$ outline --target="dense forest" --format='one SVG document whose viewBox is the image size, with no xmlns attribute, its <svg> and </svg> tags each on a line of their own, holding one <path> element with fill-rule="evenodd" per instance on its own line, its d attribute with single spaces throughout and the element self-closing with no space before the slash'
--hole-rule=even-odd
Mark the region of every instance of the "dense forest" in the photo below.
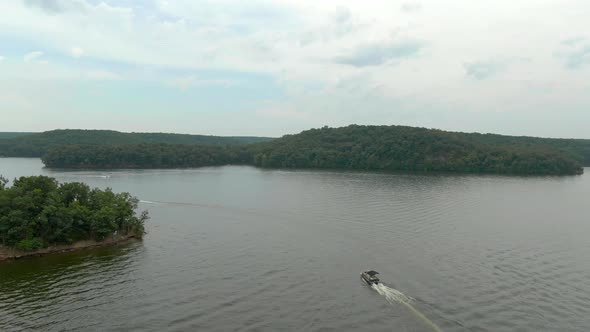
<svg viewBox="0 0 590 332">
<path fill-rule="evenodd" d="M 251 153 L 245 148 L 234 146 L 195 145 L 169 144 L 147 144 L 104 145 L 65 145 L 51 149 L 42 159 L 45 165 L 49 167 L 66 168 L 101 168 L 105 169 L 116 168 L 182 168 L 225 165 L 230 164 L 251 164 Z"/>
<path fill-rule="evenodd" d="M 91 189 L 84 183 L 68 183 L 60 184 L 54 179 L 43 175 L 17 178 L 9 188 L 6 179 L 0 177 L 0 245 L 15 247 L 20 250 L 29 251 L 55 244 L 71 244 L 77 241 L 91 239 L 100 241 L 115 232 L 119 235 L 132 235 L 136 237 L 142 237 L 144 233 L 144 223 L 148 217 L 145 211 L 138 217 L 135 212 L 138 201 L 127 193 L 114 193 L 110 190 Z"/>
<path fill-rule="evenodd" d="M 228 137 L 156 133 L 126 133 L 104 130 L 56 130 L 40 133 L 0 133 L 0 157 L 41 157 L 53 148 L 68 145 L 135 145 L 151 143 L 197 145 L 233 146 L 237 145 L 270 142 L 273 138 L 259 137 Z M 373 128 L 388 128 L 392 131 L 399 130 L 431 133 L 435 132 L 444 133 L 445 139 L 451 139 L 478 146 L 489 146 L 501 149 L 516 150 L 549 151 L 559 150 L 571 158 L 579 161 L 585 166 L 590 166 L 590 139 L 559 139 L 472 133 L 449 132 L 397 126 L 349 126 L 356 128 L 360 127 Z M 347 130 L 342 127 L 334 130 Z M 251 151 L 253 149 L 247 148 L 245 150 Z"/>
<path fill-rule="evenodd" d="M 493 134 L 465 133 L 455 133 L 453 134 L 466 137 L 464 138 L 473 142 L 496 146 L 524 148 L 547 147 L 557 149 L 566 153 L 571 157 L 582 162 L 584 166 L 590 166 L 590 139 L 566 139 L 544 138 L 521 136 L 509 136 Z"/>
<path fill-rule="evenodd" d="M 107 145 L 130 144 L 153 143 L 180 144 L 219 145 L 236 145 L 263 142 L 271 140 L 271 138 L 261 137 L 244 137 L 240 136 L 230 137 L 198 135 L 160 133 L 125 133 L 116 131 L 104 130 L 71 130 L 56 130 L 39 133 L 15 135 L 15 133 L 5 133 L 5 137 L 12 137 L 2 139 L 0 135 L 0 157 L 41 157 L 51 148 L 69 144 L 94 145 Z"/>
<path fill-rule="evenodd" d="M 234 164 L 243 164 L 274 168 L 314 168 L 337 169 L 375 170 L 439 171 L 516 174 L 578 174 L 582 172 L 580 160 L 554 147 L 541 145 L 489 144 L 468 138 L 473 134 L 463 134 L 420 128 L 397 126 L 364 126 L 352 125 L 347 127 L 312 129 L 296 135 L 288 135 L 272 141 L 246 145 L 222 146 L 152 144 L 133 144 L 96 146 L 70 145 L 53 148 L 43 158 L 43 162 L 50 167 L 77 168 L 163 168 L 208 166 Z"/>
<path fill-rule="evenodd" d="M 13 138 L 30 135 L 34 133 L 28 132 L 0 132 L 0 139 L 8 139 Z"/>
<path fill-rule="evenodd" d="M 382 170 L 439 171 L 527 174 L 576 174 L 582 171 L 580 162 L 553 148 L 538 146 L 521 147 L 516 145 L 508 146 L 491 145 L 474 142 L 464 135 L 438 130 L 399 126 L 361 126 L 353 125 L 349 127 L 312 129 L 296 135 L 287 135 L 280 139 L 259 145 L 254 157 L 255 165 L 265 167 L 359 169 Z"/>
</svg>

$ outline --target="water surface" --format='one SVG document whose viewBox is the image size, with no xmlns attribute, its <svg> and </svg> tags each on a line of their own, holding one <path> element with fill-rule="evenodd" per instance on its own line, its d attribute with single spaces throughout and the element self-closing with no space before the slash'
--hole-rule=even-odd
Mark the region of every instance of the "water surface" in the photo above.
<svg viewBox="0 0 590 332">
<path fill-rule="evenodd" d="M 115 331 L 434 331 L 431 323 L 443 331 L 590 331 L 590 176 L 524 177 L 460 175 L 388 174 L 348 172 L 262 170 L 249 167 L 225 167 L 182 170 L 64 171 L 44 169 L 38 159 L 5 159 L 0 159 L 0 173 L 8 177 L 42 174 L 56 177 L 60 181 L 82 181 L 98 187 L 130 192 L 142 200 L 140 208 L 149 210 L 151 216 L 145 241 L 119 247 L 91 250 L 16 261 L 0 265 L 0 331 L 44 330 Z M 375 268 L 390 291 L 398 290 L 407 303 L 384 289 L 375 290 L 359 281 L 359 271 Z"/>
</svg>

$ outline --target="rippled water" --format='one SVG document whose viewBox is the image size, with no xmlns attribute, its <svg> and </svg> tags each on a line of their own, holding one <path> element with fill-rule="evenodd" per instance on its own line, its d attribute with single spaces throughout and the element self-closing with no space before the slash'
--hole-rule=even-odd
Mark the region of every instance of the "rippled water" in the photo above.
<svg viewBox="0 0 590 332">
<path fill-rule="evenodd" d="M 179 170 L 61 172 L 45 170 L 38 159 L 0 159 L 0 174 L 10 177 L 45 173 L 64 181 L 84 181 L 92 186 L 111 187 L 117 191 L 129 191 L 144 201 L 140 206 L 151 213 L 146 240 L 123 246 L 41 257 L 0 264 L 0 330 L 87 331 L 275 331 L 279 330 L 306 331 L 471 331 L 590 331 L 590 176 L 560 177 L 523 177 L 360 173 L 311 171 L 271 171 L 245 167 L 227 167 Z M 360 282 L 359 271 L 372 268 L 380 272 L 384 288 L 374 289 Z"/>
</svg>

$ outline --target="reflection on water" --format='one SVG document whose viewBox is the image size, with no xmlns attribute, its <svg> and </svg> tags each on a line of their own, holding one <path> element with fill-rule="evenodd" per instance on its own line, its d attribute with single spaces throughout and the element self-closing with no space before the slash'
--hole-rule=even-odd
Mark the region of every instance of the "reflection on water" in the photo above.
<svg viewBox="0 0 590 332">
<path fill-rule="evenodd" d="M 133 251 L 141 250 L 141 242 L 120 246 L 49 255 L 42 257 L 36 257 L 3 263 L 0 269 L 0 311 L 2 318 L 2 328 L 18 330 L 37 329 L 46 329 L 54 324 L 63 325 L 59 322 L 52 322 L 50 317 L 54 315 L 66 314 L 81 308 L 90 308 L 104 304 L 116 299 L 116 295 L 128 294 L 132 291 L 135 278 L 129 278 L 133 263 L 129 258 Z M 49 312 L 46 308 L 53 308 Z"/>
<path fill-rule="evenodd" d="M 0 331 L 45 330 L 177 331 L 196 330 L 219 331 L 245 330 L 432 331 L 434 326 L 444 331 L 583 331 L 590 329 L 590 269 L 589 214 L 590 177 L 526 177 L 311 171 L 277 171 L 240 167 L 223 167 L 186 170 L 60 171 L 44 169 L 37 159 L 0 159 L 0 173 L 10 178 L 21 175 L 44 174 L 57 177 L 61 181 L 83 181 L 92 186 L 107 187 L 136 194 L 151 213 L 146 240 L 128 245 L 22 260 L 0 265 Z M 433 324 L 429 325 L 402 302 L 388 301 L 358 279 L 360 270 L 376 269 L 387 286 L 413 299 L 408 304 Z"/>
</svg>

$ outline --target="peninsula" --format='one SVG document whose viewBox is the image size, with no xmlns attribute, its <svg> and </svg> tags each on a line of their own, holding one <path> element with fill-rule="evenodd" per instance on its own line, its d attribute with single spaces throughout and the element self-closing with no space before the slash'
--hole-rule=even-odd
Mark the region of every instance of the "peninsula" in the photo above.
<svg viewBox="0 0 590 332">
<path fill-rule="evenodd" d="M 286 135 L 277 139 L 247 144 L 220 145 L 151 143 L 103 144 L 71 144 L 54 146 L 41 158 L 47 167 L 108 169 L 123 168 L 182 168 L 223 165 L 249 165 L 268 168 L 373 170 L 380 171 L 430 171 L 536 175 L 570 175 L 583 173 L 583 164 L 590 162 L 590 140 L 559 140 L 449 132 L 440 130 L 400 126 L 367 126 L 351 125 L 346 127 L 310 129 L 295 135 Z"/>
</svg>

